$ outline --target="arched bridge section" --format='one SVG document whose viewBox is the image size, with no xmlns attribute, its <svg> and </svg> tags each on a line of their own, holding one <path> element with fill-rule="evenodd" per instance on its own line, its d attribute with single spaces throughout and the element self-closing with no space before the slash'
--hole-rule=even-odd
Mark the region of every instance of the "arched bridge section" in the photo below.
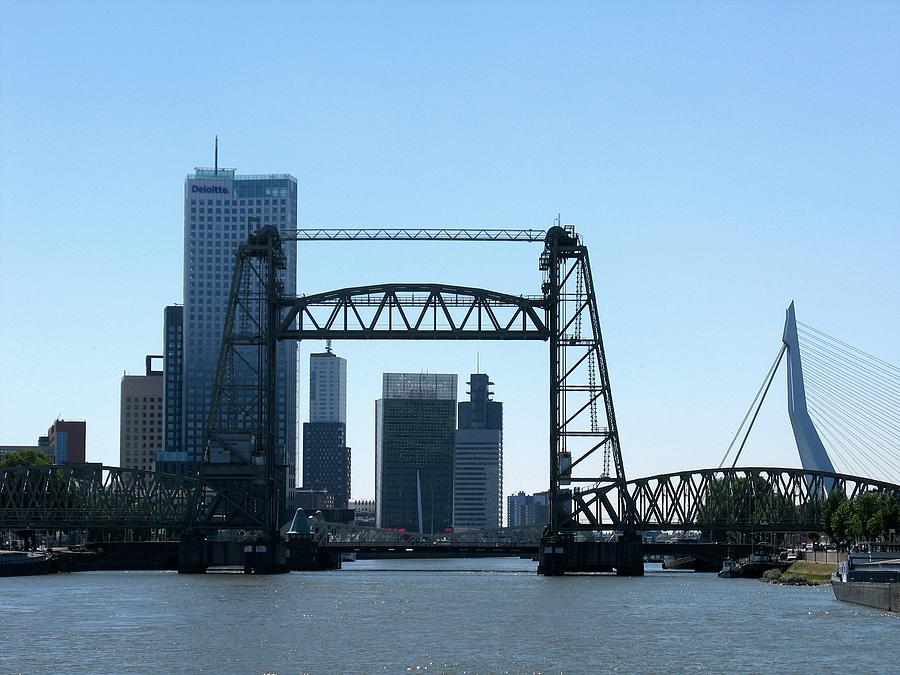
<svg viewBox="0 0 900 675">
<path fill-rule="evenodd" d="M 712 530 L 742 532 L 797 532 L 822 530 L 827 496 L 832 492 L 841 490 L 848 499 L 869 491 L 890 493 L 900 497 L 900 485 L 845 474 L 790 468 L 749 467 L 745 468 L 720 468 L 677 472 L 630 480 L 622 487 L 614 485 L 573 492 L 573 498 L 583 514 L 591 514 L 580 524 L 588 529 L 603 530 Z"/>
<path fill-rule="evenodd" d="M 546 323 L 547 300 L 543 297 L 516 296 L 484 289 L 438 284 L 380 284 L 336 290 L 318 294 L 285 299 L 281 301 L 283 315 L 277 337 L 281 339 L 433 339 L 476 340 L 548 340 L 550 336 Z"/>
<path fill-rule="evenodd" d="M 52 529 L 69 530 L 99 528 L 183 528 L 189 510 L 196 500 L 197 479 L 154 472 L 87 464 L 12 468 L 0 469 L 0 529 Z"/>
</svg>

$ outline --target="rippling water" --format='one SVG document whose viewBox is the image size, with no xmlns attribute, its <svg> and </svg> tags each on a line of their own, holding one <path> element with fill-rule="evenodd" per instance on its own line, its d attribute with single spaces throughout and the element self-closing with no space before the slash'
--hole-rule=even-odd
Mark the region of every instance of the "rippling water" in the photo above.
<svg viewBox="0 0 900 675">
<path fill-rule="evenodd" d="M 515 559 L 476 559 L 470 560 L 362 561 L 346 564 L 342 571 L 260 577 L 230 574 L 191 576 L 154 572 L 106 572 L 0 579 L 0 672 L 94 673 L 98 672 L 319 673 L 349 672 L 558 673 L 697 671 L 897 672 L 900 667 L 900 616 L 836 601 L 829 587 L 779 587 L 752 580 L 720 580 L 714 575 L 658 571 L 649 566 L 645 578 L 590 577 L 543 578 L 535 575 L 535 562 Z"/>
</svg>

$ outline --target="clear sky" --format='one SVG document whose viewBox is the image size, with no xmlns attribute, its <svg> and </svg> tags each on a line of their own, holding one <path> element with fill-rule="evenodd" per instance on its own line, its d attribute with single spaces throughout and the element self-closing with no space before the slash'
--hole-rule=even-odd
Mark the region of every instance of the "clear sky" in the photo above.
<svg viewBox="0 0 900 675">
<path fill-rule="evenodd" d="M 0 7 L 0 444 L 33 443 L 56 417 L 88 420 L 88 459 L 118 464 L 119 389 L 122 372 L 142 373 L 144 354 L 161 352 L 163 306 L 182 300 L 183 179 L 194 167 L 211 165 L 214 134 L 220 137 L 220 164 L 245 173 L 292 173 L 300 183 L 301 227 L 425 226 L 545 228 L 557 214 L 576 226 L 590 248 L 627 474 L 716 466 L 779 346 L 785 306 L 794 298 L 800 319 L 897 365 L 900 352 L 900 2 L 559 3 L 4 2 Z M 541 343 L 335 343 L 349 363 L 348 434 L 353 450 L 353 495 L 374 495 L 374 405 L 383 371 L 473 373 L 477 354 L 506 409 L 506 492 L 547 488 L 547 351 Z M 517 293 L 539 294 L 538 245 L 301 244 L 299 286 L 306 293 L 366 283 L 411 281 L 461 283 Z M 780 377 L 745 454 L 748 463 L 797 466 Z M 299 420 L 306 419 L 306 354 L 323 346 L 303 344 Z"/>
</svg>

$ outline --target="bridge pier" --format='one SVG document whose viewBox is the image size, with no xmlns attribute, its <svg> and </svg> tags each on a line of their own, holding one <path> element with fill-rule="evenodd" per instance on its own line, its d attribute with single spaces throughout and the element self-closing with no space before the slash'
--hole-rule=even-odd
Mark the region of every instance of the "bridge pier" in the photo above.
<svg viewBox="0 0 900 675">
<path fill-rule="evenodd" d="M 556 535 L 543 538 L 540 547 L 538 574 L 545 576 L 559 576 L 568 573 L 593 573 L 614 572 L 619 576 L 644 576 L 642 541 L 638 534 L 627 533 L 619 536 L 618 541 L 581 541 L 569 536 Z"/>
<path fill-rule="evenodd" d="M 184 533 L 180 542 L 178 572 L 182 574 L 203 574 L 211 567 L 241 567 L 246 574 L 273 574 L 289 572 L 285 545 L 281 540 L 256 542 L 222 541 L 211 540 L 202 532 Z"/>
</svg>

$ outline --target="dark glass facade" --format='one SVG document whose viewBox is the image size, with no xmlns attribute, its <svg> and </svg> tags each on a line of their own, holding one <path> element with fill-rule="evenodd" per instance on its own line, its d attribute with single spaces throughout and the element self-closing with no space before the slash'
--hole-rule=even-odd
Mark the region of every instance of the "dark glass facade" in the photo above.
<svg viewBox="0 0 900 675">
<path fill-rule="evenodd" d="M 346 446 L 345 424 L 338 422 L 311 422 L 303 424 L 303 489 L 326 490 L 334 499 L 332 508 L 345 509 L 350 498 L 351 466 L 350 459 L 350 448 Z"/>
<path fill-rule="evenodd" d="M 384 397 L 376 402 L 376 522 L 378 527 L 437 533 L 451 528 L 453 520 L 453 465 L 456 418 L 456 375 L 414 374 L 384 374 Z"/>
<path fill-rule="evenodd" d="M 182 422 L 183 408 L 182 404 L 183 342 L 183 306 L 174 305 L 164 308 L 164 354 L 163 377 L 164 451 L 173 452 L 182 451 Z"/>
</svg>

